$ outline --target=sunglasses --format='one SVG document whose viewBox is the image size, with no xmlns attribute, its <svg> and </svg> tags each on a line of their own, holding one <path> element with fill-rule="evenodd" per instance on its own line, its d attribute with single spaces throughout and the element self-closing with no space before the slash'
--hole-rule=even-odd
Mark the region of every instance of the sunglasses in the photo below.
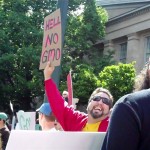
<svg viewBox="0 0 150 150">
<path fill-rule="evenodd" d="M 111 106 L 111 100 L 107 98 L 99 96 L 96 96 L 92 98 L 92 101 L 96 101 L 97 102 L 101 100 L 102 100 L 103 103 L 107 105 Z"/>
</svg>

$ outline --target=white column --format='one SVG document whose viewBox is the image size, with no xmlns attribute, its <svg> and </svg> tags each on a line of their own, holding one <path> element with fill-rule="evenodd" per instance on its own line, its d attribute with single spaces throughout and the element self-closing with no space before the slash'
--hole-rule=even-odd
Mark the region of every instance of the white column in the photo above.
<svg viewBox="0 0 150 150">
<path fill-rule="evenodd" d="M 128 37 L 127 46 L 127 61 L 125 62 L 130 63 L 133 61 L 136 61 L 135 67 L 138 73 L 141 69 L 142 59 L 142 53 L 140 49 L 139 41 L 139 37 L 137 33 L 133 33 L 131 34 L 130 34 L 126 37 Z"/>
</svg>

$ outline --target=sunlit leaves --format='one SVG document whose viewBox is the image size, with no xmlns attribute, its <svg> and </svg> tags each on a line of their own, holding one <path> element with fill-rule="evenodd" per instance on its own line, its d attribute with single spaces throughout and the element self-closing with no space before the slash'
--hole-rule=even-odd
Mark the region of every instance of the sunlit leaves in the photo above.
<svg viewBox="0 0 150 150">
<path fill-rule="evenodd" d="M 133 89 L 133 86 L 135 78 L 135 68 L 134 66 L 135 62 L 133 62 L 129 64 L 125 64 L 119 63 L 118 65 L 114 65 L 103 68 L 105 69 L 99 73 L 100 86 L 101 86 L 110 90 L 114 97 L 115 102 L 122 96 L 126 94 L 131 93 Z"/>
</svg>

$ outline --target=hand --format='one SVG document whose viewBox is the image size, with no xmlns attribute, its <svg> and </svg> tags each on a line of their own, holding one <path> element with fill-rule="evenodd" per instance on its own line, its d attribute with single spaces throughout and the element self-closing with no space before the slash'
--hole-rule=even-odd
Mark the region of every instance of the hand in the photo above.
<svg viewBox="0 0 150 150">
<path fill-rule="evenodd" d="M 47 62 L 47 64 L 44 70 L 44 76 L 45 80 L 46 80 L 50 79 L 55 68 L 55 67 L 50 65 L 50 62 Z"/>
</svg>

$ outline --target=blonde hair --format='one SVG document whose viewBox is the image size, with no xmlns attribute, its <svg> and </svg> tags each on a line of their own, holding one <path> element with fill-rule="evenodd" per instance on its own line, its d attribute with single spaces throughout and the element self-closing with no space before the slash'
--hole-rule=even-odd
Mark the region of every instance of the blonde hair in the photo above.
<svg viewBox="0 0 150 150">
<path fill-rule="evenodd" d="M 136 76 L 133 89 L 133 92 L 140 91 L 141 90 L 150 88 L 150 73 L 149 64 L 146 64 L 146 65 L 140 73 L 140 74 Z"/>
</svg>

